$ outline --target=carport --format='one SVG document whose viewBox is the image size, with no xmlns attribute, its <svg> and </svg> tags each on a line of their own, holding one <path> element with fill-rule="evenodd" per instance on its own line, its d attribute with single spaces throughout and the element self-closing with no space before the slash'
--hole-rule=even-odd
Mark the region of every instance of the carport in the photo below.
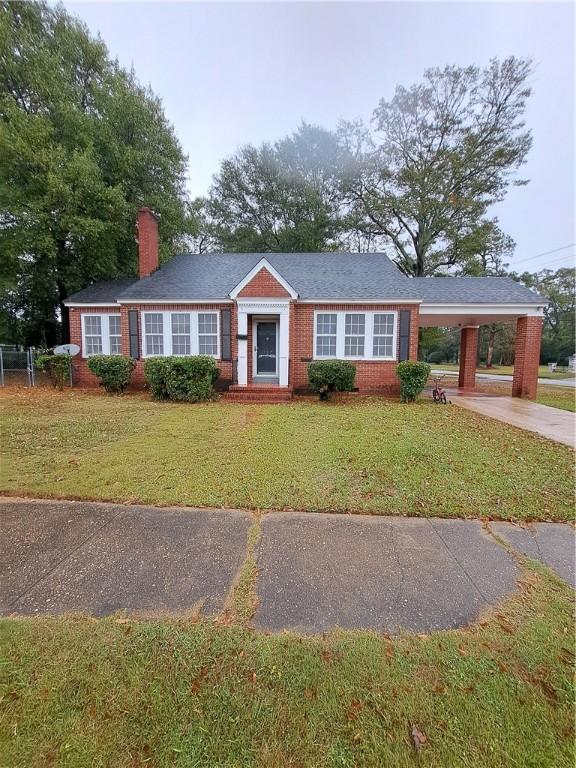
<svg viewBox="0 0 576 768">
<path fill-rule="evenodd" d="M 480 326 L 500 322 L 516 322 L 515 353 L 512 393 L 514 397 L 536 398 L 543 318 L 546 301 L 522 285 L 508 278 L 490 277 L 442 278 L 415 278 L 422 300 L 419 313 L 419 327 L 458 327 L 460 331 L 460 345 L 458 387 L 467 390 L 474 390 L 475 386 Z"/>
</svg>

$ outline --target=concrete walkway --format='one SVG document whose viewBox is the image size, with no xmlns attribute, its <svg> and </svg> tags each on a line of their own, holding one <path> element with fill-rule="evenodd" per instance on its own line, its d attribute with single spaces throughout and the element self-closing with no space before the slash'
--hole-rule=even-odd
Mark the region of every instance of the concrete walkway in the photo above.
<svg viewBox="0 0 576 768">
<path fill-rule="evenodd" d="M 565 444 L 576 450 L 576 418 L 574 413 L 536 403 L 532 401 L 504 396 L 483 396 L 480 392 L 478 397 L 471 393 L 462 394 L 453 390 L 447 390 L 447 396 L 455 405 L 512 425 L 528 431 L 534 432 L 556 442 Z"/>
<path fill-rule="evenodd" d="M 576 377 L 561 379 L 552 379 L 539 377 L 538 380 L 538 385 L 546 385 L 576 388 Z M 499 382 L 510 382 L 514 379 L 512 375 L 502 374 L 492 374 L 476 372 L 476 378 L 487 381 Z M 458 371 L 442 369 L 432 369 L 431 376 L 440 375 L 458 377 Z"/>
<path fill-rule="evenodd" d="M 267 630 L 289 629 L 305 633 L 325 632 L 337 626 L 395 632 L 402 629 L 414 632 L 463 626 L 476 618 L 485 608 L 514 591 L 520 572 L 514 558 L 476 521 L 299 513 L 268 513 L 262 518 L 262 532 L 257 554 L 258 569 L 256 627 Z M 245 558 L 251 513 L 235 510 L 205 510 L 0 498 L 0 613 L 36 615 L 78 612 L 101 616 L 120 611 L 136 616 L 187 614 L 214 616 L 222 612 Z M 574 584 L 574 530 L 566 524 L 552 524 L 535 528 L 534 534 L 504 523 L 496 531 L 518 549 L 543 560 Z"/>
</svg>

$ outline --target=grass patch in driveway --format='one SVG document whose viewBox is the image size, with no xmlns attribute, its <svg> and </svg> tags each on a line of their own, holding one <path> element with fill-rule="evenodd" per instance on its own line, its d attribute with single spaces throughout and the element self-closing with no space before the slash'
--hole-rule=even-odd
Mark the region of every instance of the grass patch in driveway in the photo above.
<svg viewBox="0 0 576 768">
<path fill-rule="evenodd" d="M 0 750 L 5 768 L 49 765 L 82 768 L 108 764 L 120 768 L 139 766 L 212 766 L 332 768 L 347 766 L 478 766 L 496 768 L 510 765 L 561 768 L 574 765 L 572 590 L 541 570 L 524 574 L 520 593 L 498 607 L 492 616 L 466 630 L 393 638 L 365 632 L 336 632 L 312 639 L 289 634 L 263 635 L 238 626 L 226 627 L 207 621 L 136 622 L 125 619 L 44 618 L 0 620 L 1 687 Z"/>
<path fill-rule="evenodd" d="M 563 520 L 572 518 L 572 452 L 569 448 L 455 407 L 439 408 L 427 401 L 412 406 L 376 399 L 358 399 L 357 403 L 322 404 L 307 401 L 281 405 L 206 404 L 188 405 L 151 402 L 142 395 L 110 397 L 95 393 L 58 393 L 20 390 L 0 394 L 2 435 L 0 487 L 4 493 L 159 504 L 440 516 Z"/>
</svg>

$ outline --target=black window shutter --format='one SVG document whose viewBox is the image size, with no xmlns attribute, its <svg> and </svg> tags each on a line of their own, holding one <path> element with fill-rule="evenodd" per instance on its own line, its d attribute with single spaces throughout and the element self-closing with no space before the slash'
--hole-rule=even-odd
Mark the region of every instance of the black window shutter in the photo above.
<svg viewBox="0 0 576 768">
<path fill-rule="evenodd" d="M 399 361 L 409 360 L 410 325 L 410 310 L 401 310 L 399 313 Z"/>
<path fill-rule="evenodd" d="M 129 342 L 130 356 L 135 359 L 140 358 L 139 344 L 138 321 L 138 310 L 129 310 L 128 314 L 129 324 Z"/>
<path fill-rule="evenodd" d="M 231 309 L 221 309 L 221 360 L 232 360 L 231 339 Z"/>
</svg>

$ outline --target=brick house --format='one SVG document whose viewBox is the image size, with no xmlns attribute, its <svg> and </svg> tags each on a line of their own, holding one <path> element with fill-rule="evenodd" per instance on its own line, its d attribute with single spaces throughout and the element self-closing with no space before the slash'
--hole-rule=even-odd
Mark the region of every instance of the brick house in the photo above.
<svg viewBox="0 0 576 768">
<path fill-rule="evenodd" d="M 97 384 L 85 361 L 92 354 L 124 354 L 137 359 L 133 383 L 143 385 L 143 363 L 149 356 L 209 354 L 217 358 L 220 375 L 219 385 L 231 399 L 289 399 L 293 391 L 307 389 L 307 365 L 311 360 L 339 358 L 356 362 L 356 385 L 360 391 L 394 393 L 400 385 L 394 371 L 399 360 L 417 360 L 419 326 L 461 327 L 459 386 L 470 389 L 474 387 L 479 325 L 506 320 L 517 321 L 516 352 L 513 395 L 534 398 L 536 391 L 544 299 L 509 278 L 407 278 L 383 253 L 293 253 L 179 254 L 159 268 L 158 259 L 158 219 L 148 208 L 142 208 L 138 215 L 139 277 L 95 284 L 69 297 L 70 339 L 82 349 L 75 361 L 75 380 L 84 387 Z"/>
</svg>

